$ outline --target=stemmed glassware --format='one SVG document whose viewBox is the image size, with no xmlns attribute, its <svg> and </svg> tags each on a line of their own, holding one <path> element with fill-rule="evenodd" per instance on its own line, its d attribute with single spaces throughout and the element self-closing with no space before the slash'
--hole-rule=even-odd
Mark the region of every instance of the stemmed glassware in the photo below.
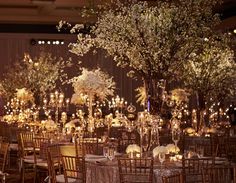
<svg viewBox="0 0 236 183">
<path fill-rule="evenodd" d="M 175 149 L 176 148 L 178 143 L 180 139 L 180 131 L 177 129 L 173 129 L 172 132 L 172 139 L 175 145 Z"/>
<path fill-rule="evenodd" d="M 108 156 L 107 156 L 110 161 L 112 161 L 115 157 L 115 149 L 112 147 L 111 146 L 108 150 Z"/>
<path fill-rule="evenodd" d="M 108 146 L 104 146 L 103 149 L 103 156 L 107 158 L 108 158 L 109 154 L 109 147 Z"/>
<path fill-rule="evenodd" d="M 161 164 L 161 170 L 162 168 L 163 163 L 165 160 L 165 153 L 164 152 L 160 152 L 158 155 L 159 160 Z"/>
<path fill-rule="evenodd" d="M 142 145 L 144 152 L 147 152 L 149 145 L 149 133 L 148 135 L 147 133 L 143 135 L 142 140 Z"/>
</svg>

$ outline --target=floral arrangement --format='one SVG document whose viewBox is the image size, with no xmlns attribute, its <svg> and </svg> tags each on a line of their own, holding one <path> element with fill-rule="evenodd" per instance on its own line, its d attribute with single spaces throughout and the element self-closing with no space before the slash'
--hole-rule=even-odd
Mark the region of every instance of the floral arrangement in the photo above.
<svg viewBox="0 0 236 183">
<path fill-rule="evenodd" d="M 206 133 L 216 133 L 217 131 L 218 130 L 214 127 L 212 127 L 210 128 L 206 127 L 202 130 Z"/>
<path fill-rule="evenodd" d="M 143 77 L 158 76 L 164 78 L 178 74 L 179 69 L 183 62 L 183 58 L 188 58 L 193 49 L 201 42 L 203 33 L 211 32 L 211 27 L 219 22 L 219 18 L 213 14 L 211 10 L 218 1 L 214 0 L 207 2 L 203 0 L 196 2 L 181 0 L 177 2 L 166 3 L 165 1 L 157 1 L 154 7 L 146 2 L 138 2 L 134 0 L 130 0 L 126 3 L 121 3 L 115 0 L 111 6 L 106 8 L 98 14 L 98 20 L 95 25 L 91 27 L 90 34 L 84 35 L 80 32 L 77 37 L 78 41 L 71 44 L 71 51 L 79 56 L 82 56 L 95 48 L 101 48 L 107 51 L 107 53 L 113 57 L 118 66 L 132 68 L 131 75 L 142 75 Z M 61 21 L 58 27 L 63 29 L 67 25 L 74 33 L 76 29 L 83 29 L 84 27 L 79 24 L 73 27 L 65 21 Z M 189 9 L 185 7 L 191 7 Z M 172 30 L 178 30 L 177 32 Z"/>
<path fill-rule="evenodd" d="M 186 92 L 186 90 L 179 88 L 172 90 L 171 93 L 171 100 L 175 101 L 177 105 L 180 105 L 182 103 L 187 103 L 189 100 L 189 98 L 188 98 L 190 94 L 191 93 Z"/>
<path fill-rule="evenodd" d="M 42 127 L 43 127 L 49 131 L 53 131 L 53 130 L 57 129 L 57 125 L 51 118 L 50 116 L 49 119 L 41 121 Z"/>
<path fill-rule="evenodd" d="M 108 96 L 112 96 L 114 94 L 115 84 L 112 77 L 109 77 L 109 75 L 101 71 L 99 68 L 95 70 L 92 70 L 90 71 L 85 68 L 82 68 L 82 74 L 79 76 L 75 77 L 70 80 L 74 89 L 75 95 L 73 101 L 75 102 L 77 100 L 76 96 L 80 98 L 81 96 L 81 94 L 86 95 L 89 97 L 95 97 L 95 96 L 102 100 L 106 99 Z"/>
<path fill-rule="evenodd" d="M 81 57 L 91 51 L 96 51 L 103 48 L 118 66 L 127 68 L 131 71 L 127 74 L 134 78 L 141 77 L 143 81 L 146 92 L 150 96 L 150 100 L 157 108 L 161 108 L 162 102 L 156 104 L 151 101 L 162 101 L 155 83 L 162 79 L 165 80 L 167 85 L 175 80 L 184 82 L 186 87 L 194 88 L 190 85 L 200 82 L 202 83 L 198 89 L 204 88 L 204 80 L 198 80 L 195 73 L 185 83 L 185 78 L 192 74 L 192 70 L 196 68 L 200 77 L 202 72 L 197 66 L 202 63 L 201 57 L 196 63 L 196 57 L 200 58 L 201 55 L 207 53 L 203 48 L 202 44 L 207 41 L 210 43 L 220 39 L 221 46 L 230 45 L 225 41 L 225 34 L 212 28 L 220 23 L 220 17 L 212 10 L 220 2 L 217 0 L 200 0 L 196 1 L 192 0 L 183 0 L 167 2 L 165 0 L 155 1 L 155 3 L 150 3 L 146 1 L 129 0 L 120 2 L 115 0 L 111 6 L 107 8 L 103 8 L 104 11 L 99 11 L 96 24 L 91 26 L 89 34 L 84 34 L 80 32 L 85 27 L 80 24 L 73 27 L 66 22 L 61 21 L 58 27 L 63 29 L 67 26 L 74 32 L 78 32 L 77 38 L 77 42 L 70 44 L 70 51 Z M 221 85 L 227 86 L 230 83 L 228 79 L 221 82 L 220 88 L 225 88 Z M 217 51 L 214 46 L 210 45 L 209 49 L 213 51 Z M 210 59 L 213 63 L 218 58 L 214 56 Z M 225 53 L 226 57 L 230 56 L 232 59 L 231 54 Z M 218 75 L 215 75 L 214 79 L 218 79 Z M 214 82 L 209 82 L 216 86 Z M 221 91 L 219 90 L 210 90 L 213 91 Z M 204 39 L 203 35 L 207 36 Z M 209 75 L 205 74 L 206 78 Z M 194 68 L 191 68 L 193 64 Z"/>
<path fill-rule="evenodd" d="M 42 96 L 47 92 L 53 90 L 56 86 L 57 81 L 65 82 L 67 79 L 67 75 L 64 71 L 68 68 L 71 67 L 72 63 L 70 59 L 68 60 L 64 60 L 51 55 L 50 53 L 41 52 L 38 57 L 31 58 L 31 56 L 27 53 L 24 54 L 23 60 L 17 61 L 12 65 L 7 66 L 0 82 L 0 92 L 5 94 L 5 98 L 11 98 L 15 95 L 16 88 L 26 88 L 34 93 Z"/>
<path fill-rule="evenodd" d="M 184 130 L 187 134 L 191 136 L 196 134 L 196 130 L 190 127 L 186 128 Z"/>
<path fill-rule="evenodd" d="M 86 103 L 86 100 L 88 96 L 81 93 L 80 94 L 76 93 L 74 93 L 71 98 L 71 103 L 77 105 L 82 105 Z"/>
<path fill-rule="evenodd" d="M 176 154 L 180 151 L 179 147 L 174 145 L 175 144 L 168 144 L 166 147 L 166 148 L 168 152 L 168 154 L 171 153 L 175 153 Z"/>
<path fill-rule="evenodd" d="M 136 102 L 142 104 L 140 105 L 145 105 L 145 104 L 147 97 L 146 91 L 144 87 L 139 87 L 135 90 L 137 93 L 136 98 L 137 98 Z"/>
<path fill-rule="evenodd" d="M 164 146 L 158 146 L 154 148 L 153 151 L 153 157 L 155 157 L 159 155 L 160 153 L 164 153 L 167 154 L 168 152 L 167 148 Z"/>
<path fill-rule="evenodd" d="M 33 103 L 34 102 L 34 98 L 33 93 L 25 88 L 20 88 L 22 89 L 15 89 L 17 90 L 16 94 L 16 98 L 19 100 L 24 102 L 25 103 L 29 102 Z"/>
<path fill-rule="evenodd" d="M 196 112 L 196 116 L 200 116 L 197 119 L 197 125 L 196 125 L 198 132 L 205 125 L 204 122 L 209 120 L 209 115 L 203 115 L 214 103 L 224 104 L 228 99 L 228 101 L 232 100 L 235 96 L 236 92 L 236 71 L 235 54 L 230 44 L 232 40 L 228 36 L 224 36 L 219 39 L 205 38 L 202 42 L 202 47 L 200 50 L 196 50 L 191 54 L 191 58 L 184 65 L 184 71 L 182 76 L 182 80 L 185 87 L 189 88 L 196 97 L 198 108 Z M 219 111 L 220 105 L 218 109 Z"/>
<path fill-rule="evenodd" d="M 10 114 L 5 115 L 3 117 L 3 121 L 10 123 L 16 121 L 18 119 L 16 115 Z"/>
<path fill-rule="evenodd" d="M 128 145 L 128 147 L 126 148 L 126 152 L 127 154 L 137 152 L 137 153 L 141 153 L 141 147 L 136 144 L 132 144 Z"/>
</svg>

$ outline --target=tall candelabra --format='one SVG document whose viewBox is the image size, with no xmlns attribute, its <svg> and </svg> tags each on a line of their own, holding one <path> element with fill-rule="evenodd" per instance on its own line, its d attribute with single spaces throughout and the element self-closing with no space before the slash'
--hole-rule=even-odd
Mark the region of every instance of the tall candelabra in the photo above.
<svg viewBox="0 0 236 183">
<path fill-rule="evenodd" d="M 140 142 L 141 152 L 141 156 L 143 156 L 148 150 L 149 149 L 154 146 L 158 146 L 160 145 L 159 138 L 159 133 L 158 129 L 159 127 L 160 117 L 159 116 L 151 115 L 146 111 L 142 111 L 144 112 L 139 112 L 138 115 L 137 128 L 140 135 Z"/>
<path fill-rule="evenodd" d="M 70 100 L 67 98 L 66 100 L 65 97 L 64 93 L 60 92 L 59 92 L 56 90 L 55 92 L 50 94 L 49 100 L 48 100 L 45 98 L 43 102 L 44 104 L 44 108 L 45 110 L 49 108 L 51 108 L 55 113 L 55 121 L 58 125 L 59 121 L 59 113 L 64 107 L 67 112 L 69 108 L 69 104 Z"/>
<path fill-rule="evenodd" d="M 122 113 L 123 109 L 127 108 L 127 101 L 124 100 L 124 98 L 120 98 L 118 95 L 114 98 L 112 98 L 112 100 L 108 102 L 108 104 L 109 108 L 114 110 L 115 111 L 117 110 Z"/>
</svg>

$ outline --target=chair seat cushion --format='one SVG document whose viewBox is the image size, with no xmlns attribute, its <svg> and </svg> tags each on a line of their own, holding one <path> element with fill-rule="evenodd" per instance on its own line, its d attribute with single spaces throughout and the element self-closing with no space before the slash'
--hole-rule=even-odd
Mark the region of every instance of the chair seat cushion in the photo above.
<svg viewBox="0 0 236 183">
<path fill-rule="evenodd" d="M 9 145 L 9 149 L 14 151 L 18 151 L 18 144 L 12 143 Z"/>
<path fill-rule="evenodd" d="M 47 168 L 48 166 L 47 161 L 40 161 L 42 162 L 37 162 L 37 166 Z"/>
<path fill-rule="evenodd" d="M 56 175 L 56 182 L 59 183 L 65 183 L 65 181 L 64 174 L 59 174 L 61 175 Z M 68 182 L 71 183 L 76 183 L 77 180 L 72 178 L 68 178 Z"/>
<path fill-rule="evenodd" d="M 23 159 L 24 162 L 27 163 L 34 163 L 34 155 L 27 155 L 29 156 L 25 156 Z M 44 162 L 44 160 L 39 158 L 37 158 L 36 162 L 37 160 L 37 164 L 38 163 Z"/>
</svg>

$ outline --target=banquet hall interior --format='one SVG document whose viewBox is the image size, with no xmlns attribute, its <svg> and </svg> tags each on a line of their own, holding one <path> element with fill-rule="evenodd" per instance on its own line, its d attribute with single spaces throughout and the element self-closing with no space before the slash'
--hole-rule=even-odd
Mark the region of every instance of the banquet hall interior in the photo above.
<svg viewBox="0 0 236 183">
<path fill-rule="evenodd" d="M 5 183 L 209 183 L 236 183 L 236 7 L 236 0 L 86 0 L 0 0 L 0 182 Z"/>
</svg>

